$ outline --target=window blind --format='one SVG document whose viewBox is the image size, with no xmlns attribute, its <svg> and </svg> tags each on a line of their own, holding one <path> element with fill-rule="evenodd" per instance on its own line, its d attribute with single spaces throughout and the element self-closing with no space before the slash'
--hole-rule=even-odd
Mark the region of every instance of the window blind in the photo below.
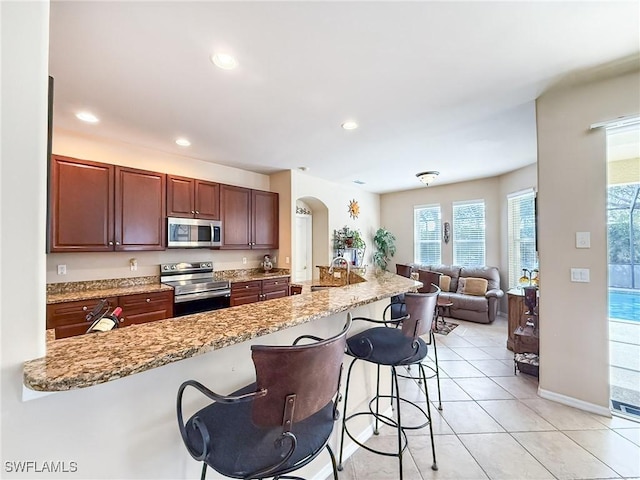
<svg viewBox="0 0 640 480">
<path fill-rule="evenodd" d="M 468 202 L 457 202 L 453 204 L 453 254 L 454 264 L 462 266 L 480 266 L 485 265 L 485 205 L 483 200 Z"/>
<path fill-rule="evenodd" d="M 430 265 L 441 264 L 441 211 L 439 203 L 438 205 L 418 206 L 414 207 L 414 262 L 419 264 Z"/>
<path fill-rule="evenodd" d="M 534 204 L 535 194 L 532 190 L 508 196 L 508 254 L 509 286 L 513 287 L 518 285 L 518 281 L 522 274 L 522 268 L 532 269 L 537 268 L 537 261 L 535 239 L 535 208 Z"/>
</svg>

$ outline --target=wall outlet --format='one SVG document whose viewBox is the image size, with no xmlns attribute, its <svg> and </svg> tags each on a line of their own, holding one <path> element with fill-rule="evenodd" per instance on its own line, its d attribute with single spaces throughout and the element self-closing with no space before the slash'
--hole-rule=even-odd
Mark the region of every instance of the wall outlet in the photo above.
<svg viewBox="0 0 640 480">
<path fill-rule="evenodd" d="M 288 264 L 290 263 L 290 258 L 287 256 L 285 259 L 285 263 Z"/>
<path fill-rule="evenodd" d="M 67 270 L 66 265 L 62 265 L 64 264 L 60 265 L 57 265 L 57 274 L 60 275 L 65 275 L 67 274 Z"/>
<path fill-rule="evenodd" d="M 242 263 L 245 264 L 247 264 L 247 258 L 245 257 L 242 258 Z"/>
<path fill-rule="evenodd" d="M 272 263 L 275 264 L 277 263 L 277 258 L 275 255 L 272 259 Z"/>
<path fill-rule="evenodd" d="M 590 282 L 590 269 L 584 268 L 571 268 L 571 282 L 588 283 Z"/>
<path fill-rule="evenodd" d="M 130 270 L 133 271 L 137 271 L 138 266 L 137 259 L 133 258 L 131 259 L 130 260 Z"/>
<path fill-rule="evenodd" d="M 576 232 L 576 248 L 590 248 L 590 232 Z"/>
</svg>

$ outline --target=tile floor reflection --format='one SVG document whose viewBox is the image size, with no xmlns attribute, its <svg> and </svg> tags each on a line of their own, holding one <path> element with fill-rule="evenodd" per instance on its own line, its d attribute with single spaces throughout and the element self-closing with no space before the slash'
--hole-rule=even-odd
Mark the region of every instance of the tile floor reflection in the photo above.
<svg viewBox="0 0 640 480">
<path fill-rule="evenodd" d="M 506 319 L 498 318 L 492 325 L 483 325 L 457 320 L 459 326 L 446 336 L 436 335 L 441 372 L 442 413 L 437 410 L 437 392 L 435 378 L 428 381 L 439 471 L 431 471 L 431 447 L 428 428 L 410 432 L 408 451 L 404 458 L 405 480 L 448 479 L 592 479 L 619 478 L 640 479 L 640 423 L 616 417 L 605 418 L 537 397 L 537 378 L 524 374 L 513 375 L 513 354 L 506 349 Z M 379 456 L 361 449 L 346 461 L 340 480 L 398 480 L 397 458 Z M 385 426 L 380 433 L 369 440 L 373 447 L 395 443 L 394 430 Z M 406 380 L 404 385 L 413 399 L 421 398 L 411 380 Z"/>
</svg>

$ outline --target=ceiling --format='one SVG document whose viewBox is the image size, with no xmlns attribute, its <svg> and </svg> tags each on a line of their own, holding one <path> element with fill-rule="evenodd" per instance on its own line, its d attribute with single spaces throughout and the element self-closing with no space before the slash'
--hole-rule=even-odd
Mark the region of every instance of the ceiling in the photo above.
<svg viewBox="0 0 640 480">
<path fill-rule="evenodd" d="M 125 142 L 161 151 L 268 174 L 285 169 L 308 168 L 308 174 L 354 187 L 353 180 L 363 181 L 362 190 L 380 193 L 421 187 L 414 174 L 428 169 L 441 171 L 435 185 L 493 176 L 536 162 L 535 99 L 545 90 L 568 75 L 637 54 L 640 49 L 640 5 L 639 1 L 529 2 L 130 2 L 58 1 L 51 1 L 50 48 L 50 73 L 55 79 L 54 128 Z M 234 70 L 220 70 L 209 61 L 210 54 L 221 51 L 233 54 L 240 65 Z M 101 120 L 96 124 L 85 124 L 74 117 L 79 110 L 89 110 Z M 347 120 L 356 120 L 360 128 L 347 132 L 340 125 Z M 191 141 L 191 147 L 180 147 L 173 142 L 182 135 Z"/>
</svg>

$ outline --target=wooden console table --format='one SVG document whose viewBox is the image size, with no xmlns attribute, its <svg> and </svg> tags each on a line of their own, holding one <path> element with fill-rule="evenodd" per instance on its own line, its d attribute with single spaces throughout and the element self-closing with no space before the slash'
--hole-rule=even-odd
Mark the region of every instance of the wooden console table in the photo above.
<svg viewBox="0 0 640 480">
<path fill-rule="evenodd" d="M 527 308 L 524 302 L 524 290 L 515 288 L 507 291 L 508 303 L 508 327 L 507 348 L 512 351 L 514 350 L 514 333 L 517 328 L 524 325 L 524 313 L 526 312 Z"/>
</svg>

